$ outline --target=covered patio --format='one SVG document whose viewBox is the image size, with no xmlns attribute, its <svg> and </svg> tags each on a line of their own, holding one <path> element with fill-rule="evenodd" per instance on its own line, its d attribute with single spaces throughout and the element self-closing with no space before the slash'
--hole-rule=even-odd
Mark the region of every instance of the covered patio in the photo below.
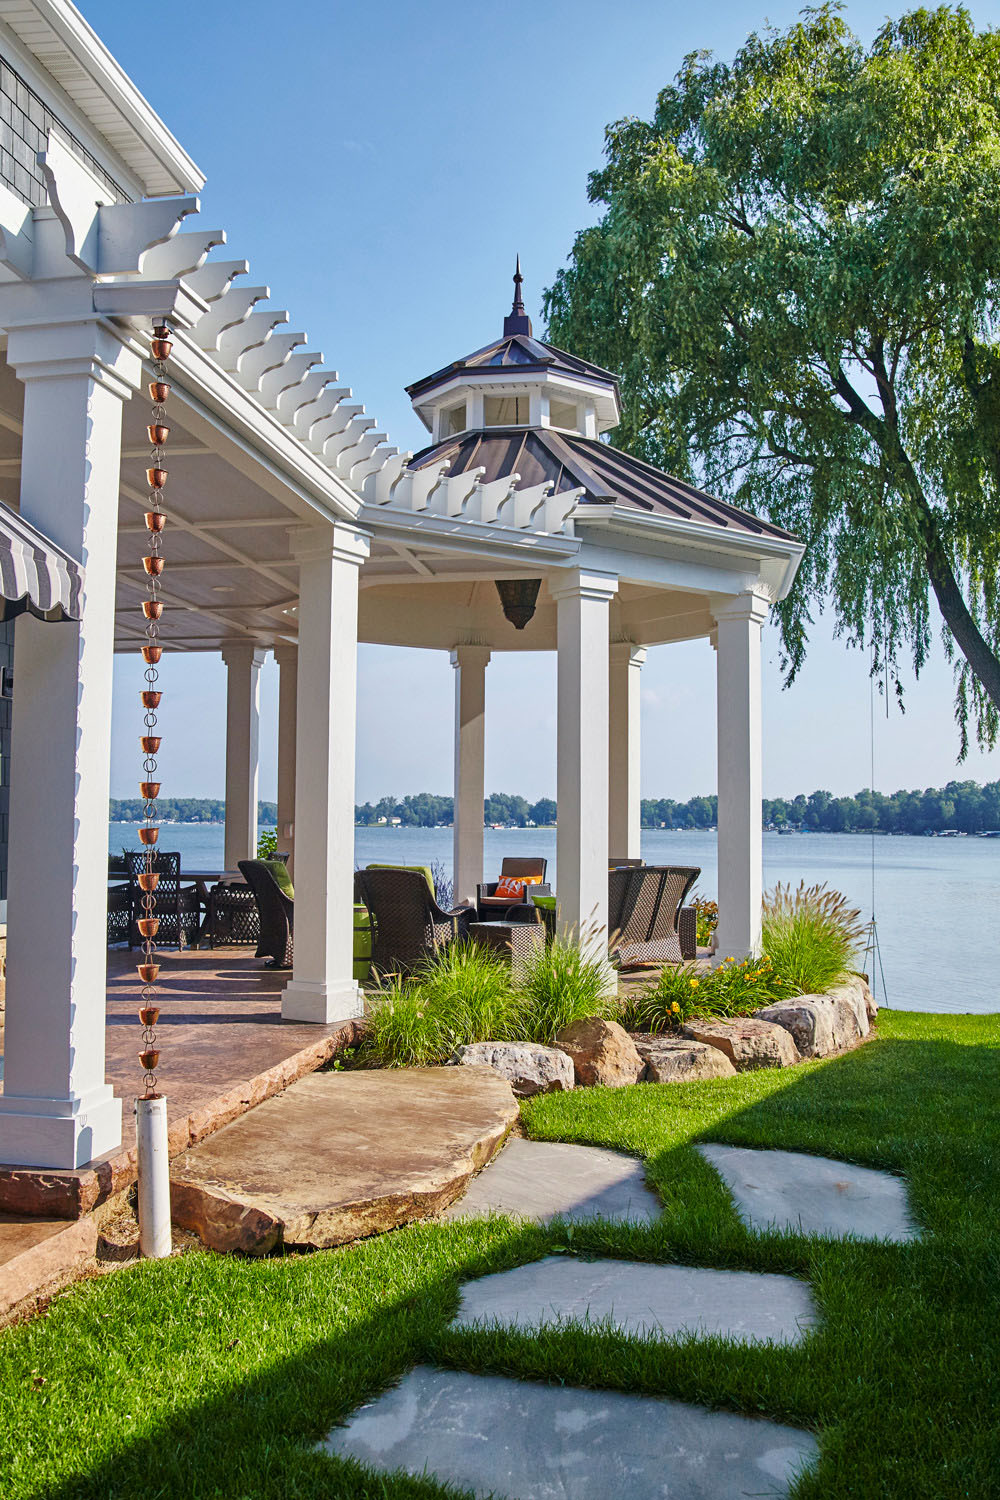
<svg viewBox="0 0 1000 1500">
<path fill-rule="evenodd" d="M 163 642 L 163 775 L 170 780 L 170 675 L 185 652 L 220 652 L 228 667 L 225 867 L 256 852 L 260 664 L 272 650 L 280 668 L 278 842 L 291 850 L 296 885 L 294 968 L 279 997 L 282 1023 L 330 1028 L 360 1015 L 363 1001 L 352 973 L 355 713 L 358 641 L 449 651 L 455 671 L 455 898 L 470 897 L 483 874 L 483 774 L 487 667 L 495 650 L 557 652 L 558 925 L 597 953 L 607 950 L 608 859 L 639 855 L 639 677 L 649 648 L 705 636 L 717 647 L 720 951 L 742 956 L 759 945 L 761 892 L 761 633 L 769 606 L 789 588 L 802 550 L 797 540 L 611 448 L 604 439 L 620 416 L 616 377 L 533 338 L 516 275 L 514 303 L 499 338 L 409 388 L 432 445 L 415 456 L 393 449 L 371 419 L 261 285 L 246 285 L 247 261 L 228 258 L 223 230 L 191 228 L 202 177 L 158 121 L 128 158 L 105 139 L 103 160 L 119 162 L 120 180 L 51 130 L 37 164 L 45 201 L 35 207 L 0 187 L 0 330 L 0 497 L 82 569 L 78 617 L 58 623 L 23 616 L 15 631 L 5 1079 L 0 1105 L 0 1161 L 12 1168 L 75 1170 L 122 1148 L 122 1102 L 133 1074 L 106 1049 L 106 880 L 112 655 L 143 645 L 149 405 L 153 324 L 170 326 Z M 239 999 L 278 1020 L 277 979 L 256 971 L 248 983 L 264 1001 Z M 171 1099 L 186 1087 L 172 1062 Z M 211 984 L 197 1003 L 217 1004 Z"/>
</svg>

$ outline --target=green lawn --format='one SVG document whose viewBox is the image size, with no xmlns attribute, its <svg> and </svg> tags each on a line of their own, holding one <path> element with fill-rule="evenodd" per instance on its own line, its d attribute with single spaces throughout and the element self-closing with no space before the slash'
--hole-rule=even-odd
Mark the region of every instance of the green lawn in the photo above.
<svg viewBox="0 0 1000 1500">
<path fill-rule="evenodd" d="M 375 1479 L 310 1450 L 332 1424 L 418 1361 L 657 1394 L 760 1414 L 818 1430 L 823 1451 L 819 1468 L 798 1487 L 802 1500 L 946 1500 L 1000 1495 L 1000 1238 L 1000 1019 L 885 1013 L 875 1043 L 837 1060 L 698 1085 L 583 1091 L 539 1099 L 524 1110 L 532 1136 L 608 1145 L 643 1155 L 666 1206 L 655 1228 L 543 1230 L 502 1224 L 416 1226 L 345 1250 L 257 1263 L 199 1254 L 131 1268 L 83 1284 L 54 1300 L 45 1317 L 0 1334 L 0 1492 L 5 1500 L 121 1497 L 278 1500 L 439 1496 L 445 1491 L 425 1481 Z M 718 1340 L 661 1345 L 564 1331 L 540 1337 L 446 1331 L 461 1280 L 548 1254 L 556 1246 L 569 1253 L 784 1271 L 808 1277 L 823 1316 L 821 1328 L 798 1349 L 741 1348 Z M 743 1230 L 712 1170 L 689 1147 L 696 1138 L 816 1151 L 905 1173 L 924 1239 L 904 1246 L 829 1245 Z"/>
</svg>

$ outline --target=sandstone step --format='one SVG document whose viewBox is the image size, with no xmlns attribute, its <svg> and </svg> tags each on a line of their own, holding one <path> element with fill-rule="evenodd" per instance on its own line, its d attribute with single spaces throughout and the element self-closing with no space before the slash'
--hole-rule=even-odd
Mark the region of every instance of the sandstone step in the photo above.
<svg viewBox="0 0 1000 1500">
<path fill-rule="evenodd" d="M 262 1254 L 279 1247 L 320 1248 L 334 1246 L 437 1213 L 452 1202 L 501 1144 L 519 1114 L 509 1083 L 488 1066 L 317 1073 L 303 1079 L 174 1160 L 171 1171 L 174 1222 L 197 1233 L 211 1249 Z"/>
</svg>

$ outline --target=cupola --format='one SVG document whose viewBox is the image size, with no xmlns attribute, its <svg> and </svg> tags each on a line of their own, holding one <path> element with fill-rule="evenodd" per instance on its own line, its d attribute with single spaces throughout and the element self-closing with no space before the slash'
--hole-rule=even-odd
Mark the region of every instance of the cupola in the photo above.
<svg viewBox="0 0 1000 1500">
<path fill-rule="evenodd" d="M 621 416 L 617 378 L 610 372 L 535 338 L 522 296 L 523 279 L 518 256 L 514 276 L 514 299 L 499 339 L 406 387 L 414 408 L 436 444 L 469 432 L 503 429 L 551 429 L 593 439 L 616 426 Z"/>
</svg>

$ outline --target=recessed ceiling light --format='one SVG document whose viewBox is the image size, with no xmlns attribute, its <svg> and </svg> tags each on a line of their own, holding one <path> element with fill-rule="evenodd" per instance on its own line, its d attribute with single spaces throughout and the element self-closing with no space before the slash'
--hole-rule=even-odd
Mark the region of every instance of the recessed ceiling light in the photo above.
<svg viewBox="0 0 1000 1500">
<path fill-rule="evenodd" d="M 228 586 L 216 585 L 212 587 L 212 591 L 219 593 L 231 593 L 236 592 L 235 586 Z"/>
</svg>

